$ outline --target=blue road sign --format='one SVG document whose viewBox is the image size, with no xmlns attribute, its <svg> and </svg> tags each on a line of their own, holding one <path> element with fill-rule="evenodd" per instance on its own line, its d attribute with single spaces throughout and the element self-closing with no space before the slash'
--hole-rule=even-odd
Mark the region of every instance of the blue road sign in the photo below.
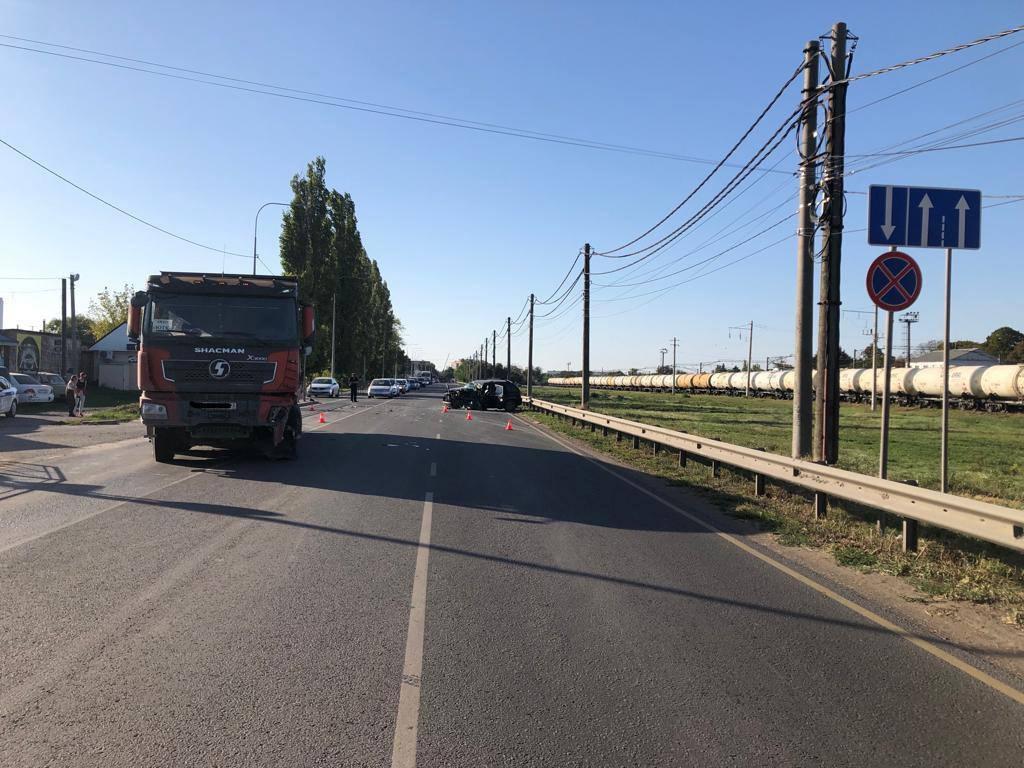
<svg viewBox="0 0 1024 768">
<path fill-rule="evenodd" d="M 981 191 L 975 190 L 872 185 L 869 190 L 868 213 L 868 243 L 874 245 L 908 247 L 972 249 L 980 249 L 981 213 Z"/>
<path fill-rule="evenodd" d="M 883 253 L 869 267 L 866 280 L 867 291 L 872 301 L 881 309 L 892 312 L 904 310 L 913 304 L 920 293 L 922 285 L 922 274 L 919 266 L 913 258 L 899 251 Z"/>
</svg>

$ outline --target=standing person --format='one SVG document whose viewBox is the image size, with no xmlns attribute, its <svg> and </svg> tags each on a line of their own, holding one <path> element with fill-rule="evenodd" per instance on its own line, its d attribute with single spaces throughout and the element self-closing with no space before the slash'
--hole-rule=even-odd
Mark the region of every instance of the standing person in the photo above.
<svg viewBox="0 0 1024 768">
<path fill-rule="evenodd" d="M 82 417 L 84 414 L 84 406 L 86 393 L 87 381 L 86 373 L 82 370 L 79 374 L 75 382 L 75 415 Z"/>
<path fill-rule="evenodd" d="M 357 392 L 359 380 L 354 373 L 350 377 L 348 382 L 350 391 L 350 397 L 352 402 L 357 402 Z"/>
<path fill-rule="evenodd" d="M 78 377 L 70 370 L 68 370 L 65 391 L 65 398 L 68 409 L 68 416 L 74 416 L 76 404 L 76 391 L 75 389 Z"/>
</svg>

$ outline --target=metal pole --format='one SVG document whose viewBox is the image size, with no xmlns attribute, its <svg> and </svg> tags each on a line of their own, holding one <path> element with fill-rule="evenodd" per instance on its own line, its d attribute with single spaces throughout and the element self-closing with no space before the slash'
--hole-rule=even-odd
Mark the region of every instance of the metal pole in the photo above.
<svg viewBox="0 0 1024 768">
<path fill-rule="evenodd" d="M 872 380 L 871 403 L 871 410 L 875 412 L 876 404 L 877 378 L 877 368 L 876 357 L 878 342 L 878 308 L 876 304 L 874 311 L 874 315 L 872 355 Z"/>
<path fill-rule="evenodd" d="M 533 357 L 533 334 L 534 304 L 535 298 L 532 292 L 530 298 L 529 332 L 528 353 L 527 384 L 527 393 L 528 397 L 532 397 L 532 379 Z"/>
<path fill-rule="evenodd" d="M 583 337 L 582 360 L 582 384 L 581 409 L 585 410 L 589 409 L 590 384 L 589 380 L 590 368 L 590 352 L 589 348 L 590 334 L 590 269 L 591 247 L 587 242 L 584 246 L 583 297 Z"/>
<path fill-rule="evenodd" d="M 507 324 L 506 332 L 507 340 L 507 348 L 506 371 L 506 378 L 511 381 L 511 318 L 507 317 Z"/>
<path fill-rule="evenodd" d="M 61 282 L 62 297 L 61 320 L 61 363 L 60 374 L 62 378 L 67 375 L 67 346 L 68 342 L 67 335 L 67 279 L 62 277 Z M 59 392 L 54 394 L 59 397 Z"/>
<path fill-rule="evenodd" d="M 793 458 L 804 458 L 811 454 L 812 406 L 813 302 L 813 292 L 815 233 L 813 206 L 816 188 L 815 157 L 816 152 L 818 69 L 820 46 L 816 39 L 806 43 L 804 53 L 805 68 L 802 94 L 804 109 L 801 119 L 802 128 L 798 215 L 796 317 L 794 366 L 794 392 L 791 451 Z"/>
<path fill-rule="evenodd" d="M 883 369 L 882 398 L 881 431 L 879 461 L 879 476 L 882 480 L 887 478 L 888 445 L 889 431 L 892 359 L 893 312 L 889 311 L 886 315 L 886 348 Z"/>
<path fill-rule="evenodd" d="M 943 353 L 943 381 L 942 404 L 940 489 L 944 493 L 948 492 L 948 427 L 949 405 L 949 365 L 950 331 L 951 288 L 952 248 L 946 248 L 945 278 L 944 336 Z"/>
<path fill-rule="evenodd" d="M 333 379 L 335 375 L 335 341 L 336 319 L 336 292 L 335 290 L 332 300 L 332 314 L 331 337 L 331 352 L 330 375 Z"/>
<path fill-rule="evenodd" d="M 749 398 L 752 372 L 752 345 L 753 321 L 751 320 L 749 324 L 748 339 L 748 349 L 747 368 L 746 387 L 745 396 Z"/>
<path fill-rule="evenodd" d="M 492 330 L 491 360 L 492 358 L 491 373 L 492 377 L 496 376 L 496 347 L 497 343 L 496 334 L 496 330 Z"/>
</svg>

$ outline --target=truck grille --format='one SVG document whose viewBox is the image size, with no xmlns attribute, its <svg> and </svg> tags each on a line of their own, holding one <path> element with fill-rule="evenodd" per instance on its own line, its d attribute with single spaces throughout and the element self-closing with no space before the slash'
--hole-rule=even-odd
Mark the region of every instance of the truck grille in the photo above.
<svg viewBox="0 0 1024 768">
<path fill-rule="evenodd" d="M 224 378 L 214 378 L 210 371 L 210 360 L 163 360 L 162 365 L 164 378 L 179 385 L 223 385 L 232 389 L 258 386 L 272 382 L 275 378 L 277 363 L 268 361 L 228 361 L 231 369 Z"/>
</svg>

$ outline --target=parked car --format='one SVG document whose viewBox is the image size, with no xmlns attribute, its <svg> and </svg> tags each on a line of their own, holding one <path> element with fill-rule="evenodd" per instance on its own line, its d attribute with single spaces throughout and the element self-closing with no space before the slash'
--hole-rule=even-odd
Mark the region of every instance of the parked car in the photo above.
<svg viewBox="0 0 1024 768">
<path fill-rule="evenodd" d="M 18 389 L 6 378 L 0 376 L 0 411 L 9 418 L 13 418 L 16 416 L 18 403 Z"/>
<path fill-rule="evenodd" d="M 337 398 L 340 393 L 340 385 L 334 378 L 326 377 L 318 377 L 313 379 L 307 389 L 307 398 L 318 397 L 326 397 Z"/>
<path fill-rule="evenodd" d="M 17 389 L 17 397 L 19 404 L 30 403 L 49 403 L 54 401 L 54 395 L 52 387 L 41 383 L 32 376 L 22 373 L 11 373 L 11 382 Z"/>
<path fill-rule="evenodd" d="M 443 398 L 451 407 L 458 408 L 464 407 L 471 410 L 485 410 L 492 408 L 512 412 L 522 405 L 522 396 L 518 386 L 507 380 L 490 379 L 471 382 L 461 387 L 449 389 Z"/>
<path fill-rule="evenodd" d="M 50 386 L 56 394 L 58 392 L 63 392 L 67 384 L 67 379 L 59 374 L 50 372 L 38 372 L 33 376 L 41 383 Z"/>
<path fill-rule="evenodd" d="M 398 378 L 400 379 L 395 379 L 395 382 L 399 387 L 401 395 L 409 391 L 409 385 L 407 380 L 403 378 Z"/>
<path fill-rule="evenodd" d="M 379 397 L 390 398 L 398 396 L 402 392 L 394 379 L 381 378 L 379 379 L 373 379 L 370 383 L 367 390 L 367 398 Z"/>
</svg>

